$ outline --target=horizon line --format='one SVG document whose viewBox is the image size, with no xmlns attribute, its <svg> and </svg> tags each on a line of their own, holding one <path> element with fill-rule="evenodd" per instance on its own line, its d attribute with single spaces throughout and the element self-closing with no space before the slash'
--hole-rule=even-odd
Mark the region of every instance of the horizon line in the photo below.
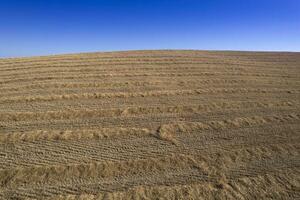
<svg viewBox="0 0 300 200">
<path fill-rule="evenodd" d="M 104 53 L 111 53 L 126 52 L 145 51 L 194 51 L 213 52 L 243 52 L 256 53 L 254 52 L 261 53 L 300 53 L 300 51 L 286 50 L 250 50 L 222 49 L 173 49 L 153 49 L 149 48 L 151 49 L 137 49 L 117 50 L 106 50 L 100 51 L 102 50 L 96 51 L 92 51 L 74 52 L 58 53 L 48 54 L 38 55 L 18 56 L 4 56 L 4 57 L 0 55 L 0 59 L 8 59 L 25 58 L 29 58 L 48 57 L 63 56 L 72 55 L 85 54 Z"/>
</svg>

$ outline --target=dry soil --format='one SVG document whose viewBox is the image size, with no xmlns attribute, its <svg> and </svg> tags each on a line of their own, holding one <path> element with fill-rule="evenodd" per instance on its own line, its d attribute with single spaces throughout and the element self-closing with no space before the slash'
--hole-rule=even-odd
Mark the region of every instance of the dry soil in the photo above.
<svg viewBox="0 0 300 200">
<path fill-rule="evenodd" d="M 185 51 L 130 51 L 128 52 L 115 52 L 0 59 L 0 199 L 255 199 L 300 199 L 300 53 Z"/>
</svg>

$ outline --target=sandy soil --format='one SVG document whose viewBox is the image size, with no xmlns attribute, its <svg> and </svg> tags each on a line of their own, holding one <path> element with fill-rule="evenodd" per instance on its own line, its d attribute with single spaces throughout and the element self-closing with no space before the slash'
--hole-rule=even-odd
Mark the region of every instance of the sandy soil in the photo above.
<svg viewBox="0 0 300 200">
<path fill-rule="evenodd" d="M 300 53 L 233 52 L 181 51 L 132 51 L 128 52 L 97 53 L 25 58 L 0 59 L 0 199 L 295 199 L 300 198 Z"/>
</svg>

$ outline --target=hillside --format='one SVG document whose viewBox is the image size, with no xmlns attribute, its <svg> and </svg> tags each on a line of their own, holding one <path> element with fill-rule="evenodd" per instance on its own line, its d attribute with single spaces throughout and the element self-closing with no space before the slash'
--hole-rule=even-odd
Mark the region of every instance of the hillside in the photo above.
<svg viewBox="0 0 300 200">
<path fill-rule="evenodd" d="M 24 58 L 12 58 L 0 59 L 0 199 L 226 199 L 295 199 L 300 197 L 300 53 L 185 51 L 129 51 L 119 52 L 77 54 Z"/>
</svg>

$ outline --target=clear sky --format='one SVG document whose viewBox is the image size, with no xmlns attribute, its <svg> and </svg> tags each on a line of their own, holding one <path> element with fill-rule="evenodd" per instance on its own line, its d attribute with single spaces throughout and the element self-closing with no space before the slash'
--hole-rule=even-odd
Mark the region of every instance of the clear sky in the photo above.
<svg viewBox="0 0 300 200">
<path fill-rule="evenodd" d="M 213 50 L 260 50 L 283 51 L 300 51 L 300 0 L 0 0 L 0 57 L 7 57 L 41 55 L 98 51 L 149 49 L 190 49 Z"/>
</svg>

